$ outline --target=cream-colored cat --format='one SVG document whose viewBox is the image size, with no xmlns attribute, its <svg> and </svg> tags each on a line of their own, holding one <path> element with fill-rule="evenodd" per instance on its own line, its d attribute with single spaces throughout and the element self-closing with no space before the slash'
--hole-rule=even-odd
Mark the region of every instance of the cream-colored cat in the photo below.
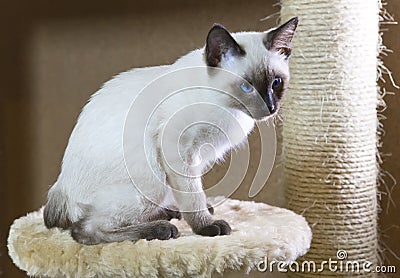
<svg viewBox="0 0 400 278">
<path fill-rule="evenodd" d="M 75 241 L 86 244 L 143 239 L 170 239 L 178 236 L 178 229 L 168 220 L 183 217 L 195 233 L 205 236 L 228 235 L 232 230 L 226 221 L 213 219 L 212 210 L 206 203 L 206 197 L 202 189 L 201 175 L 203 170 L 212 160 L 221 159 L 226 152 L 242 143 L 253 128 L 255 121 L 264 121 L 278 110 L 280 101 L 289 82 L 289 58 L 291 51 L 290 44 L 298 22 L 296 17 L 278 27 L 265 32 L 245 32 L 230 34 L 222 25 L 214 25 L 208 33 L 205 47 L 191 52 L 171 65 L 130 70 L 115 77 L 94 94 L 83 110 L 69 140 L 64 156 L 60 175 L 48 194 L 48 200 L 44 212 L 45 225 L 49 228 L 58 227 L 70 230 Z M 155 108 L 144 105 L 135 108 L 132 104 L 142 90 L 153 80 L 178 70 L 195 67 L 196 74 L 182 73 L 185 81 L 201 79 L 224 90 L 225 94 L 206 88 L 189 89 L 164 102 Z M 126 120 L 131 108 L 137 113 L 155 110 L 145 132 L 135 125 L 135 116 L 132 121 Z M 200 105 L 179 116 L 180 120 L 169 122 L 170 117 L 185 107 L 203 103 L 214 104 L 206 107 Z M 238 78 L 224 78 L 218 69 L 229 73 Z M 144 149 L 147 159 L 138 154 Z M 131 139 L 122 140 L 127 133 Z M 179 149 L 179 155 L 173 153 L 174 149 Z M 163 154 L 169 154 L 167 162 Z M 179 140 L 175 135 L 180 132 Z M 206 149 L 211 144 L 213 149 Z M 130 159 L 123 159 L 128 154 Z"/>
</svg>

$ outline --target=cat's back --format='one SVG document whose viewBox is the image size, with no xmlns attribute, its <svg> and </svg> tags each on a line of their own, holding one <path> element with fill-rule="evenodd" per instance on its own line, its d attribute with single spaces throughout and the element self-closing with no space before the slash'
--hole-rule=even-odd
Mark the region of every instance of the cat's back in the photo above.
<svg viewBox="0 0 400 278">
<path fill-rule="evenodd" d="M 121 97 L 130 98 L 133 100 L 136 95 L 147 85 L 161 76 L 166 73 L 170 67 L 168 64 L 163 66 L 158 66 L 139 68 L 134 68 L 125 72 L 120 73 L 104 84 L 101 89 L 91 96 L 89 104 L 98 99 L 105 98 L 115 98 L 120 100 Z"/>
<path fill-rule="evenodd" d="M 156 67 L 135 68 L 117 75 L 113 78 L 105 83 L 97 92 L 92 95 L 89 101 L 85 106 L 82 111 L 78 121 L 77 127 L 87 121 L 92 120 L 98 123 L 105 123 L 111 118 L 115 119 L 116 117 L 126 115 L 130 106 L 139 93 L 150 83 L 167 72 L 170 66 L 154 66 Z"/>
<path fill-rule="evenodd" d="M 126 116 L 130 108 L 132 103 L 145 86 L 168 71 L 169 66 L 158 66 L 156 67 L 136 68 L 119 74 L 109 81 L 104 84 L 100 90 L 93 94 L 79 116 L 77 123 L 72 133 L 65 153 L 64 160 L 66 164 L 75 157 L 82 159 L 83 156 L 93 159 L 103 159 L 106 153 L 111 156 L 118 156 L 122 150 L 121 144 Z"/>
</svg>

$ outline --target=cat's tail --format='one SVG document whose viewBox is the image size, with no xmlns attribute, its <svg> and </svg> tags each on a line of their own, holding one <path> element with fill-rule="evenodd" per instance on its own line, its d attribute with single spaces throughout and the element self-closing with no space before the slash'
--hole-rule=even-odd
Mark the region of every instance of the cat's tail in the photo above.
<svg viewBox="0 0 400 278">
<path fill-rule="evenodd" d="M 60 190 L 55 185 L 48 191 L 48 200 L 45 206 L 43 215 L 44 219 L 45 226 L 48 228 L 59 227 L 59 228 L 68 229 L 72 223 L 69 216 L 68 211 L 68 203 L 67 205 L 68 198 L 66 194 Z"/>
</svg>

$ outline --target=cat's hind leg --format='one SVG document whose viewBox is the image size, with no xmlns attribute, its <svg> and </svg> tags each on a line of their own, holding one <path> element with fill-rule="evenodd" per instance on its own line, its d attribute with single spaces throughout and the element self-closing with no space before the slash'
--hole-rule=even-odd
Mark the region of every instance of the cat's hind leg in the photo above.
<svg viewBox="0 0 400 278">
<path fill-rule="evenodd" d="M 173 238 L 177 238 L 179 234 L 178 230 L 175 225 L 171 224 L 168 220 L 157 220 L 149 222 L 144 222 L 133 224 L 112 221 L 107 217 L 103 217 L 87 216 L 72 224 L 71 229 L 71 236 L 79 243 L 90 245 L 109 242 L 119 242 L 127 240 L 134 241 L 142 239 L 151 240 L 155 239 L 166 240 Z"/>
<path fill-rule="evenodd" d="M 72 236 L 77 242 L 90 245 L 108 242 L 119 242 L 127 240 L 134 241 L 142 239 L 152 240 L 155 239 L 165 240 L 178 237 L 178 228 L 169 222 L 170 219 L 181 217 L 179 211 L 175 210 L 165 210 L 137 194 L 132 186 L 123 184 L 111 186 L 101 191 L 97 192 L 90 204 L 79 205 L 82 212 L 77 221 L 71 224 L 70 230 Z"/>
</svg>

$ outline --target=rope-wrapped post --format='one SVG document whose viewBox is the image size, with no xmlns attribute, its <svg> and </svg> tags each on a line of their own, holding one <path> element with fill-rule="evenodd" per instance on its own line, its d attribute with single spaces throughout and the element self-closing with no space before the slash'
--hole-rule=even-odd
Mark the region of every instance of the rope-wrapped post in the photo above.
<svg viewBox="0 0 400 278">
<path fill-rule="evenodd" d="M 302 260 L 315 261 L 319 268 L 321 261 L 326 261 L 330 258 L 339 262 L 357 261 L 364 276 L 371 276 L 375 274 L 363 272 L 362 264 L 367 261 L 377 264 L 377 184 L 378 166 L 376 157 L 377 151 L 377 129 L 378 125 L 377 108 L 379 97 L 377 86 L 377 69 L 380 39 L 379 34 L 379 20 L 380 2 L 376 0 L 321 0 L 317 1 L 301 0 L 282 0 L 281 17 L 283 21 L 295 16 L 299 17 L 300 23 L 292 44 L 293 52 L 291 59 L 291 84 L 283 106 L 284 120 L 283 135 L 284 163 L 288 208 L 304 215 L 313 229 L 313 239 L 311 249 Z M 329 271 L 327 264 L 323 276 L 351 276 L 356 273 L 341 271 Z M 290 275 L 309 277 L 322 274 L 318 272 L 307 273 L 294 273 Z M 346 252 L 337 253 L 339 249 Z"/>
</svg>

